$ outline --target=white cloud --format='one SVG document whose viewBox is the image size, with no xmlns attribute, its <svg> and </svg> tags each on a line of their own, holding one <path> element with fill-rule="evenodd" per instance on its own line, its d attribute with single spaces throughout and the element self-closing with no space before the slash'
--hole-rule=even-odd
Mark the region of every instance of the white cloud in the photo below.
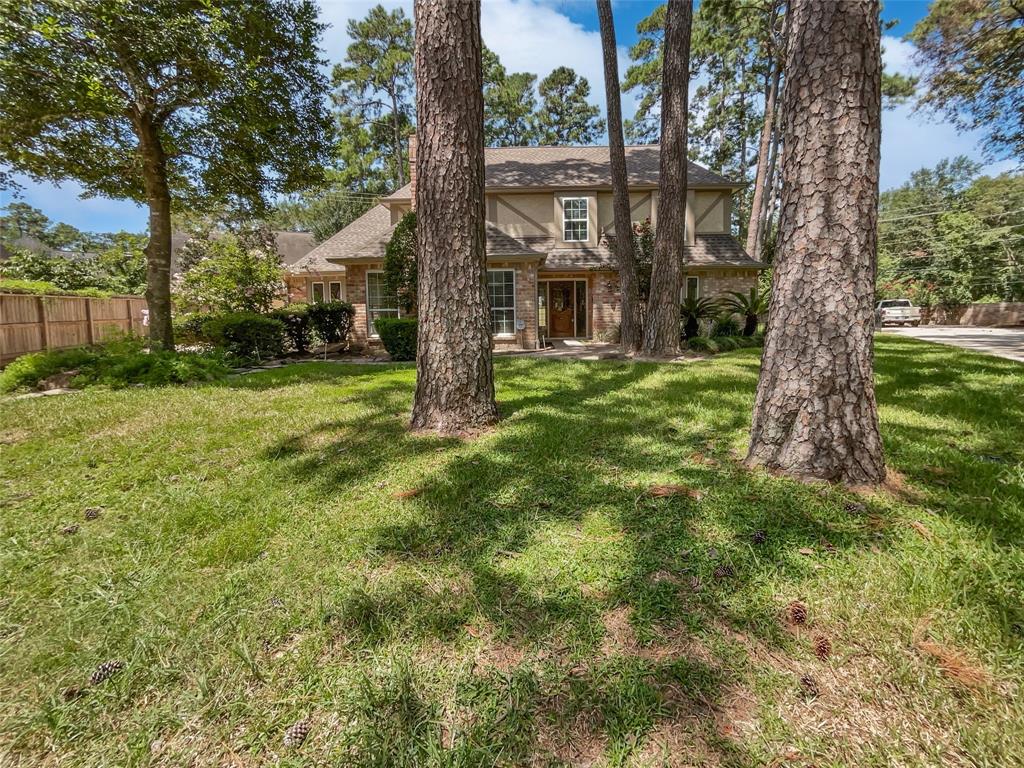
<svg viewBox="0 0 1024 768">
<path fill-rule="evenodd" d="M 892 73 L 908 74 L 914 74 L 915 70 L 913 59 L 916 48 L 913 44 L 897 37 L 891 36 L 882 36 L 882 43 L 883 52 L 882 57 L 885 70 Z"/>
</svg>

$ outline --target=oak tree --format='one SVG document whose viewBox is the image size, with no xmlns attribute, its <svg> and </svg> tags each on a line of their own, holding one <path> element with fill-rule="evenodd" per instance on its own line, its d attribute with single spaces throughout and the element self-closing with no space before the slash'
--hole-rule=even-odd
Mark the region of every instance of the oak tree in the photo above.
<svg viewBox="0 0 1024 768">
<path fill-rule="evenodd" d="M 415 55 L 417 126 L 416 188 L 419 328 L 417 346 L 417 380 L 412 413 L 412 427 L 444 433 L 468 432 L 498 421 L 493 378 L 490 317 L 486 283 L 482 63 L 479 3 L 460 0 L 415 0 L 416 45 Z"/>
<path fill-rule="evenodd" d="M 885 475 L 873 380 L 873 308 L 876 261 L 881 95 L 879 0 L 861 0 L 825 4 L 812 0 L 793 0 L 789 7 L 791 28 L 787 38 L 785 67 L 787 82 L 783 99 L 783 153 L 780 227 L 772 280 L 770 312 L 754 409 L 747 465 L 764 467 L 799 477 L 858 484 L 880 483 Z"/>
<path fill-rule="evenodd" d="M 200 208 L 230 204 L 259 211 L 270 196 L 303 188 L 319 177 L 329 150 L 330 125 L 325 108 L 327 87 L 317 46 L 322 30 L 312 0 L 253 0 L 243 3 L 208 4 L 185 0 L 39 0 L 5 3 L 0 19 L 0 162 L 37 180 L 79 182 L 87 194 L 132 200 L 148 206 L 150 239 L 146 249 L 151 341 L 173 347 L 170 293 L 171 213 L 173 207 Z"/>
</svg>

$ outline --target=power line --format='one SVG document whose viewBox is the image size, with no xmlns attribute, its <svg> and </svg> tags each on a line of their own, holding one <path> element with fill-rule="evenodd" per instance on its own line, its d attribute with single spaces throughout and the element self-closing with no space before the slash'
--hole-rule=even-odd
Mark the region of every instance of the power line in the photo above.
<svg viewBox="0 0 1024 768">
<path fill-rule="evenodd" d="M 949 213 L 962 212 L 958 209 L 946 209 L 928 213 L 922 213 L 914 214 L 887 219 L 879 219 L 878 224 L 889 223 L 904 220 L 939 215 L 942 213 Z M 1024 208 L 1011 211 L 1006 211 L 990 214 L 983 214 L 977 215 L 977 218 L 990 218 L 994 216 L 1006 216 L 1024 212 Z"/>
</svg>

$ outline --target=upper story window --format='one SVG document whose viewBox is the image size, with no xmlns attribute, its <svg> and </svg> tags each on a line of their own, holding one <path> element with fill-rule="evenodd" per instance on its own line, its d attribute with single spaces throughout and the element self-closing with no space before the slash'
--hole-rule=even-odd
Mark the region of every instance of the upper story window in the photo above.
<svg viewBox="0 0 1024 768">
<path fill-rule="evenodd" d="M 589 237 L 588 226 L 588 198 L 563 198 L 562 202 L 563 220 L 563 240 L 572 242 L 587 241 Z"/>
</svg>

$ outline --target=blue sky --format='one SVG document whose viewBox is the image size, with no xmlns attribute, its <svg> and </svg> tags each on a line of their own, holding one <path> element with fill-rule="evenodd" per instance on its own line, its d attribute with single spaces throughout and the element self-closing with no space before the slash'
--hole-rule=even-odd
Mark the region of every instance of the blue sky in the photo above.
<svg viewBox="0 0 1024 768">
<path fill-rule="evenodd" d="M 531 71 L 543 76 L 559 65 L 571 66 L 590 80 L 594 101 L 604 106 L 600 42 L 594 0 L 483 0 L 483 38 L 511 71 Z M 917 168 L 931 166 L 943 158 L 963 154 L 981 160 L 976 135 L 960 135 L 950 125 L 915 114 L 909 105 L 884 113 L 880 184 L 884 189 L 899 185 Z M 23 200 L 39 208 L 54 221 L 64 221 L 86 231 L 130 230 L 143 231 L 146 227 L 146 211 L 136 204 L 102 198 L 80 199 L 76 184 L 37 184 L 23 178 Z M 885 33 L 885 60 L 889 70 L 911 72 L 913 47 L 901 39 L 927 11 L 928 3 L 921 0 L 890 0 L 885 4 L 883 19 L 899 19 L 899 24 Z M 363 16 L 374 2 L 363 0 L 320 0 L 322 19 L 331 25 L 324 38 L 324 54 L 331 63 L 342 60 L 347 43 L 345 21 Z M 636 40 L 635 25 L 658 4 L 655 0 L 613 0 L 622 71 L 628 63 L 627 48 Z M 403 6 L 411 16 L 411 0 L 384 0 L 384 6 Z M 624 115 L 632 115 L 633 105 L 628 96 L 623 103 Z M 12 199 L 9 192 L 0 192 L 0 208 Z M 1008 162 L 989 167 L 991 173 L 1008 169 Z"/>
</svg>

